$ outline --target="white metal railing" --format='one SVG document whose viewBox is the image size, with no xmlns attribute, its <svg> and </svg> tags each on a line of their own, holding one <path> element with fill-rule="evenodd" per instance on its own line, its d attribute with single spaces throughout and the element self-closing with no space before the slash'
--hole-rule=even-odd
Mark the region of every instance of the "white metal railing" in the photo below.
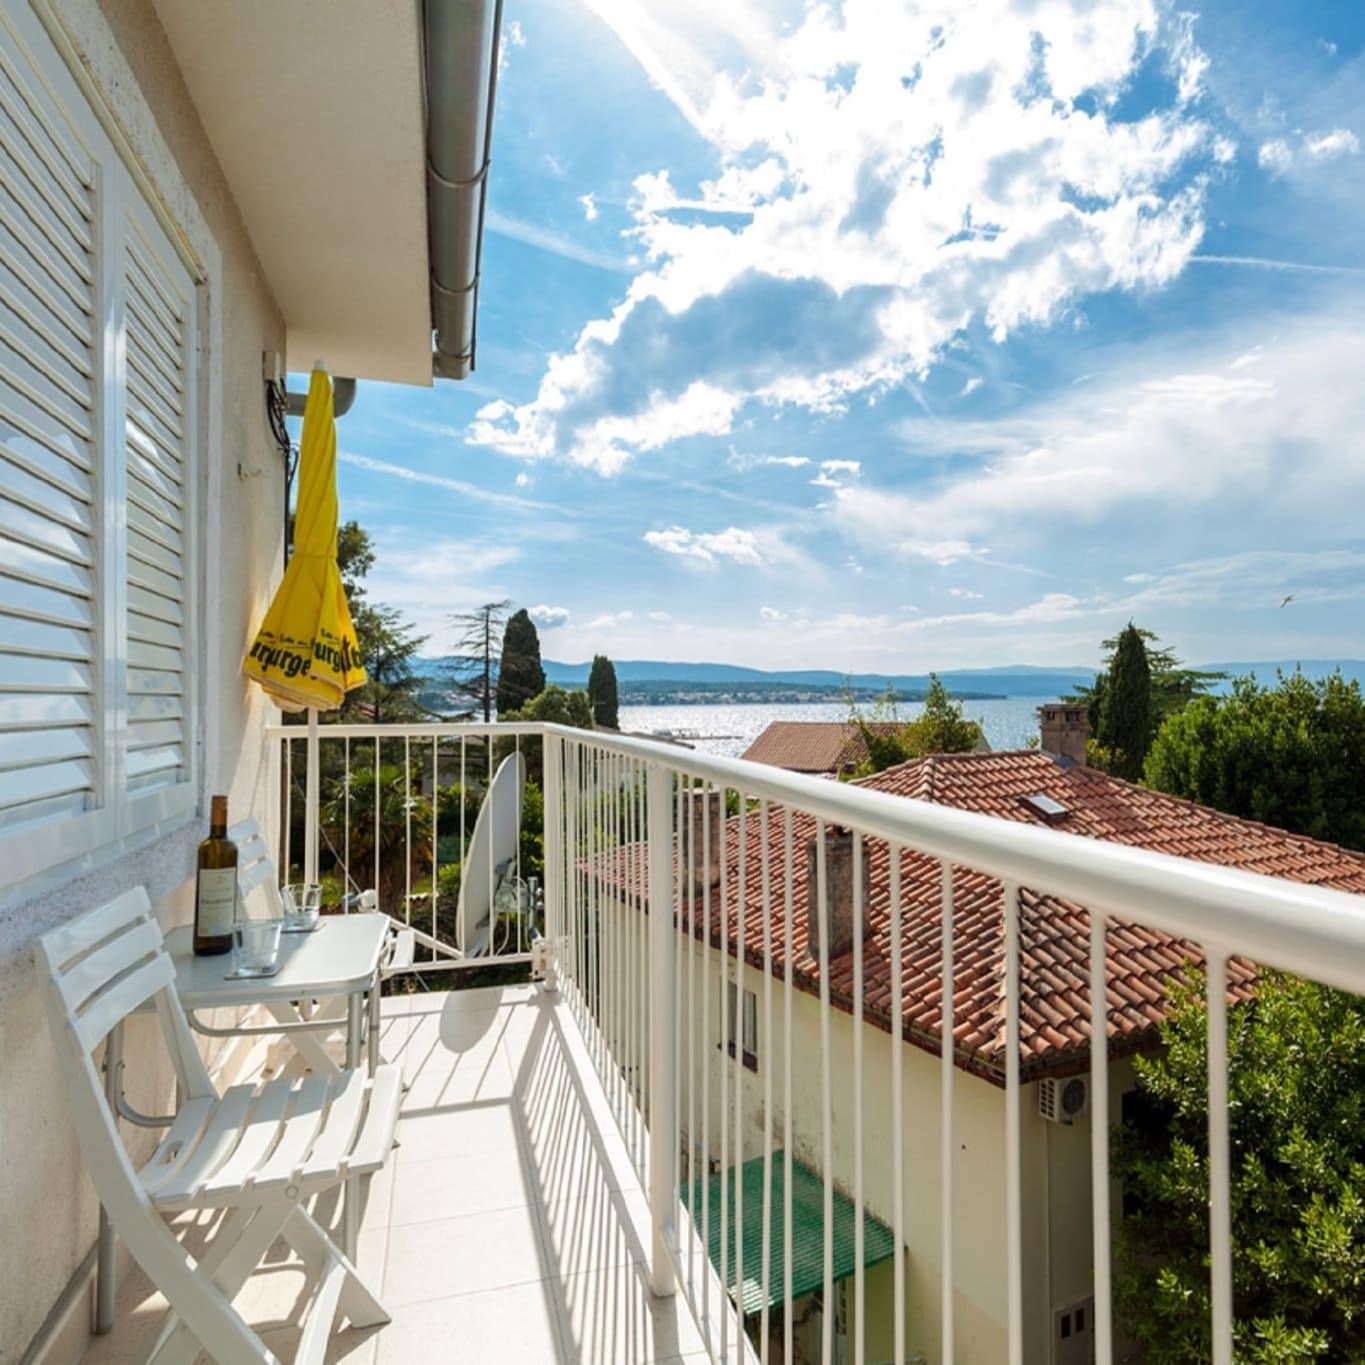
<svg viewBox="0 0 1365 1365">
<path fill-rule="evenodd" d="M 655 1292 L 683 1291 L 710 1336 L 713 1357 L 868 1359 L 1044 1359 L 1053 1305 L 1025 1303 L 1021 1058 L 1021 887 L 1088 907 L 1089 1037 L 1106 1037 L 1111 980 L 1105 944 L 1111 919 L 1160 931 L 1199 949 L 1208 965 L 1211 1359 L 1232 1361 L 1226 1014 L 1227 962 L 1233 955 L 1355 993 L 1365 993 L 1365 898 L 1230 870 L 626 737 L 551 726 L 322 726 L 314 753 L 322 784 L 352 774 L 352 745 L 402 753 L 410 792 L 413 756 L 453 781 L 476 751 L 482 787 L 495 744 L 538 751 L 545 892 L 543 920 L 521 919 L 513 957 L 528 951 L 527 934 L 546 934 L 562 994 L 583 1032 L 650 1201 L 655 1231 L 651 1270 Z M 939 1037 L 954 1037 L 958 887 L 966 869 L 1000 882 L 1004 1062 L 999 1144 L 1003 1151 L 1002 1203 L 988 1225 L 956 1217 L 959 1186 L 964 1116 L 975 1103 L 948 1047 L 931 1064 L 904 1043 L 906 945 L 925 951 L 925 933 L 904 914 L 910 875 L 922 886 L 937 868 Z M 1095 1356 L 1102 1363 L 1116 1357 L 1111 1295 L 1109 1068 L 1091 1066 L 1090 1174 Z M 793 1268 L 792 1206 L 795 1163 L 816 1167 L 823 1200 L 819 1328 L 799 1320 L 792 1304 Z M 832 993 L 830 869 L 837 856 L 852 864 L 851 987 Z M 864 889 L 887 904 L 889 994 L 865 1017 Z M 846 1346 L 836 1339 L 835 1202 L 851 1201 L 855 1249 Z M 799 844 L 814 838 L 816 942 L 798 989 L 793 925 L 801 922 Z M 870 1303 L 863 1249 L 874 1214 L 895 1239 L 888 1302 Z M 325 794 L 305 811 L 305 824 L 326 827 L 323 847 L 360 886 L 384 871 L 376 859 L 364 870 L 346 858 L 346 829 L 327 822 Z M 937 1237 L 907 1200 L 909 1181 L 936 1167 Z M 760 1050 L 756 1072 L 746 1066 L 744 993 L 753 990 Z M 759 1266 L 744 1266 L 746 1210 L 759 1220 Z M 403 853 L 411 918 L 411 803 L 404 808 Z M 744 1194 L 744 1163 L 761 1161 L 761 1189 Z M 981 1263 L 1002 1262 L 998 1293 L 983 1287 Z M 969 1341 L 955 1331 L 966 1300 L 975 1316 Z M 886 871 L 867 889 L 866 849 Z M 288 747 L 306 742 L 300 729 L 278 728 Z M 921 1129 L 936 1130 L 937 1161 L 929 1156 Z M 714 1164 L 716 1200 L 698 1190 Z M 327 768 L 326 748 L 344 746 L 339 768 Z M 759 1306 L 746 1317 L 742 1306 L 748 1281 Z M 906 1125 L 910 1099 L 923 1123 Z M 714 1283 L 733 1287 L 721 1304 Z"/>
</svg>

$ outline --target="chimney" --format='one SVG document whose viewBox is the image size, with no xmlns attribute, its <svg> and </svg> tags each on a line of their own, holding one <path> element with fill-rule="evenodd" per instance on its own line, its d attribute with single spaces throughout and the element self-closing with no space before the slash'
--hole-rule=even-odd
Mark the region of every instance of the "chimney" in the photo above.
<svg viewBox="0 0 1365 1365">
<path fill-rule="evenodd" d="M 1040 745 L 1044 752 L 1081 766 L 1086 765 L 1086 747 L 1090 732 L 1088 709 L 1084 705 L 1068 703 L 1049 703 L 1038 708 L 1040 723 Z"/>
<path fill-rule="evenodd" d="M 721 859 L 724 855 L 723 794 L 718 791 L 694 790 L 688 792 L 683 815 L 684 824 L 679 836 L 683 865 L 688 872 L 684 886 L 690 886 L 694 895 L 700 898 L 708 885 L 713 888 L 719 884 Z"/>
<path fill-rule="evenodd" d="M 854 886 L 854 836 L 851 830 L 830 826 L 825 832 L 825 866 L 827 897 L 826 913 L 829 932 L 828 957 L 829 962 L 849 951 L 853 946 L 855 915 Z M 821 960 L 819 924 L 817 839 L 811 838 L 807 844 L 807 921 L 808 951 L 818 964 Z M 869 848 L 865 839 L 861 843 L 861 899 L 856 911 L 856 919 L 865 938 L 870 929 L 868 914 L 871 876 Z"/>
</svg>

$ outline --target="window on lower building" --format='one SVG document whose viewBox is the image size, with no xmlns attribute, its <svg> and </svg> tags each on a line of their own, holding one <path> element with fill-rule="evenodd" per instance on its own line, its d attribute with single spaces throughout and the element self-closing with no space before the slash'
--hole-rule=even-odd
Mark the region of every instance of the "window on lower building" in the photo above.
<svg viewBox="0 0 1365 1365">
<path fill-rule="evenodd" d="M 727 982 L 725 1048 L 730 1056 L 734 1056 L 737 1039 L 741 1048 L 743 1065 L 752 1071 L 757 1071 L 757 1013 L 755 992 L 747 990 L 742 991 L 742 1006 L 740 1018 L 736 1019 L 736 1007 L 740 992 L 736 982 Z"/>
<path fill-rule="evenodd" d="M 197 299 L 193 278 L 40 23 L 24 5 L 0 24 L 0 277 L 0 862 L 7 885 L 79 857 L 194 807 L 194 705 L 196 594 Z"/>
</svg>

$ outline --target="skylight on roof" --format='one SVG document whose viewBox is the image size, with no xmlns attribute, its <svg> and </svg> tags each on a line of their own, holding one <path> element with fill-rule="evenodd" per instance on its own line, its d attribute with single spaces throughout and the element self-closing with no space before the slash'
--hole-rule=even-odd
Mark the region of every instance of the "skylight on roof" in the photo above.
<svg viewBox="0 0 1365 1365">
<path fill-rule="evenodd" d="M 1031 811 L 1039 816 L 1048 824 L 1057 824 L 1069 815 L 1069 808 L 1043 793 L 1035 793 L 1023 797 L 1022 801 Z"/>
</svg>

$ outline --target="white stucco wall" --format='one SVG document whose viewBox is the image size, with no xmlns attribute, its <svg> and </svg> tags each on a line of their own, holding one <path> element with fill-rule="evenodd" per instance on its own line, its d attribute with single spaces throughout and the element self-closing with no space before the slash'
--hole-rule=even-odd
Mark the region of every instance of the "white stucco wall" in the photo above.
<svg viewBox="0 0 1365 1365">
<path fill-rule="evenodd" d="M 200 307 L 201 443 L 199 453 L 203 627 L 200 644 L 201 811 L 210 792 L 228 792 L 234 818 L 253 813 L 268 819 L 275 803 L 261 727 L 276 713 L 240 679 L 239 667 L 250 629 L 259 621 L 281 568 L 284 473 L 266 424 L 261 376 L 262 351 L 284 351 L 284 326 L 149 0 L 38 0 L 61 21 L 168 212 L 206 272 Z M 111 861 L 103 859 L 78 874 L 49 877 L 43 886 L 5 886 L 0 868 L 0 1227 L 0 1360 L 18 1360 L 96 1237 L 96 1207 L 61 1095 L 31 963 L 32 942 L 46 929 L 136 884 L 147 884 L 164 924 L 178 922 L 190 914 L 194 847 L 204 830 L 198 813 Z M 146 1021 L 135 1021 L 128 1034 L 129 1095 L 143 1111 L 162 1112 L 169 1102 L 169 1075 Z M 87 1326 L 84 1299 L 55 1358 L 74 1359 Z M 131 1146 L 145 1147 L 148 1134 L 133 1132 Z M 261 474 L 239 480 L 238 463 Z"/>
</svg>

